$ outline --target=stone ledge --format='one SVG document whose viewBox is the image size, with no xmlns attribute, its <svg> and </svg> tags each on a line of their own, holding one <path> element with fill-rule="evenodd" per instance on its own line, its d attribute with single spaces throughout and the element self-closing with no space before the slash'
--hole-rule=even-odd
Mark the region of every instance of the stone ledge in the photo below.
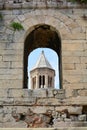
<svg viewBox="0 0 87 130">
<path fill-rule="evenodd" d="M 87 127 L 61 127 L 59 128 L 0 128 L 0 130 L 87 130 Z"/>
</svg>

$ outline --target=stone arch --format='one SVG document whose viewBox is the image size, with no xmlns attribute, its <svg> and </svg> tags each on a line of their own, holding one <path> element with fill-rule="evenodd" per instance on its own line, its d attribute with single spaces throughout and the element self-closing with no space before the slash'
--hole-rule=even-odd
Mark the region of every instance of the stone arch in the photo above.
<svg viewBox="0 0 87 130">
<path fill-rule="evenodd" d="M 55 10 L 55 11 L 51 9 L 52 10 L 32 10 L 31 12 L 25 13 L 21 15 L 17 16 L 15 16 L 15 19 L 11 20 L 9 23 L 12 21 L 16 21 L 21 23 L 24 28 L 24 30 L 20 32 L 18 32 L 18 31 L 14 33 L 14 30 L 8 31 L 9 30 L 10 30 L 9 26 L 6 25 L 5 32 L 8 36 L 12 31 L 14 35 L 13 36 L 15 40 L 13 41 L 14 43 L 13 45 L 11 44 L 15 49 L 21 47 L 21 50 L 22 48 L 24 52 L 24 44 L 27 36 L 34 30 L 35 30 L 37 24 L 38 25 L 49 25 L 50 27 L 54 27 L 51 29 L 54 29 L 59 35 L 60 33 L 62 44 L 62 45 L 64 44 L 64 40 L 78 40 L 79 38 L 82 39 L 84 38 L 85 40 L 85 37 L 83 37 L 84 32 L 84 28 L 79 24 L 78 23 L 78 22 L 74 20 L 74 18 L 69 17 L 66 15 L 62 13 L 57 10 Z M 21 61 L 23 65 L 23 61 L 21 59 Z"/>
<path fill-rule="evenodd" d="M 22 33 L 19 32 L 15 33 L 14 37 L 15 41 L 13 42 L 23 43 L 23 45 L 26 38 L 27 35 L 34 29 L 36 25 L 44 24 L 49 25 L 53 27 L 57 30 L 58 30 L 61 36 L 62 41 L 63 40 L 70 39 L 68 40 L 73 39 L 79 39 L 79 34 L 84 33 L 84 28 L 79 24 L 78 23 L 75 19 L 62 13 L 57 10 L 52 10 L 48 9 L 50 10 L 32 10 L 31 12 L 25 13 L 21 15 L 17 16 L 14 16 L 17 18 L 12 19 L 14 20 L 9 21 L 9 23 L 13 21 L 18 22 L 20 22 L 24 28 L 24 32 Z M 7 35 L 7 32 L 9 36 L 10 30 L 9 32 L 8 29 L 10 29 L 8 24 L 8 27 L 6 24 L 6 28 L 5 30 L 8 30 L 6 31 L 5 31 Z M 20 39 L 20 35 L 22 36 Z M 77 32 L 78 34 L 76 37 Z"/>
<path fill-rule="evenodd" d="M 57 54 L 59 58 L 59 74 L 60 84 L 62 88 L 62 71 L 61 67 L 62 65 L 61 61 L 62 63 L 61 56 L 61 39 L 59 33 L 56 29 L 51 26 L 44 24 L 39 24 L 41 25 L 36 25 L 32 31 L 28 34 L 25 40 L 24 49 L 24 84 L 23 88 L 27 88 L 28 78 L 27 70 L 28 62 L 28 56 L 34 49 L 42 47 L 45 48 L 49 48 L 54 50 Z"/>
</svg>

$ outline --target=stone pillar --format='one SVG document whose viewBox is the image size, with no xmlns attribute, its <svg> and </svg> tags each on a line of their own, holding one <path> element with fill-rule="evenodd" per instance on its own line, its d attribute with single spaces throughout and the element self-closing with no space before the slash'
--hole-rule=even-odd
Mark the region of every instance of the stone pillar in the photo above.
<svg viewBox="0 0 87 130">
<path fill-rule="evenodd" d="M 43 83 L 43 76 L 41 76 L 41 88 L 44 88 Z"/>
<path fill-rule="evenodd" d="M 39 77 L 40 76 L 36 75 L 36 89 L 40 88 L 39 87 Z"/>
<path fill-rule="evenodd" d="M 45 74 L 45 84 L 44 88 L 48 88 L 48 74 Z"/>
<path fill-rule="evenodd" d="M 30 77 L 30 87 L 29 85 L 30 89 L 33 89 L 32 77 Z"/>
<path fill-rule="evenodd" d="M 55 83 L 54 79 L 55 80 L 53 76 L 52 79 L 52 86 L 50 87 L 54 87 L 54 81 Z"/>
</svg>

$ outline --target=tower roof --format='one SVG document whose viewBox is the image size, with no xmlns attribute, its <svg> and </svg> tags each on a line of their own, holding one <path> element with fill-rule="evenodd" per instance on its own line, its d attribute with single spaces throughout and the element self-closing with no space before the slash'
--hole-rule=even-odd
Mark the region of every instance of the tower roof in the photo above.
<svg viewBox="0 0 87 130">
<path fill-rule="evenodd" d="M 32 69 L 32 70 L 38 68 L 48 68 L 53 69 L 49 62 L 45 56 L 44 51 L 42 51 L 40 55 L 38 60 L 37 61 L 35 65 Z"/>
</svg>

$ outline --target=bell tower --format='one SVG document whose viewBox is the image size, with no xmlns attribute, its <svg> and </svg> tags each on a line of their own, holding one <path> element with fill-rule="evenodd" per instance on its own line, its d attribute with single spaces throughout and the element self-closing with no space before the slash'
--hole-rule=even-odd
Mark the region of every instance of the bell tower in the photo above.
<svg viewBox="0 0 87 130">
<path fill-rule="evenodd" d="M 31 89 L 46 88 L 54 88 L 55 77 L 54 79 L 55 75 L 55 71 L 50 64 L 46 57 L 44 53 L 44 51 L 42 51 L 39 58 L 36 63 L 35 65 L 30 72 L 30 78 L 31 86 L 30 84 L 31 88 L 30 86 Z"/>
</svg>

